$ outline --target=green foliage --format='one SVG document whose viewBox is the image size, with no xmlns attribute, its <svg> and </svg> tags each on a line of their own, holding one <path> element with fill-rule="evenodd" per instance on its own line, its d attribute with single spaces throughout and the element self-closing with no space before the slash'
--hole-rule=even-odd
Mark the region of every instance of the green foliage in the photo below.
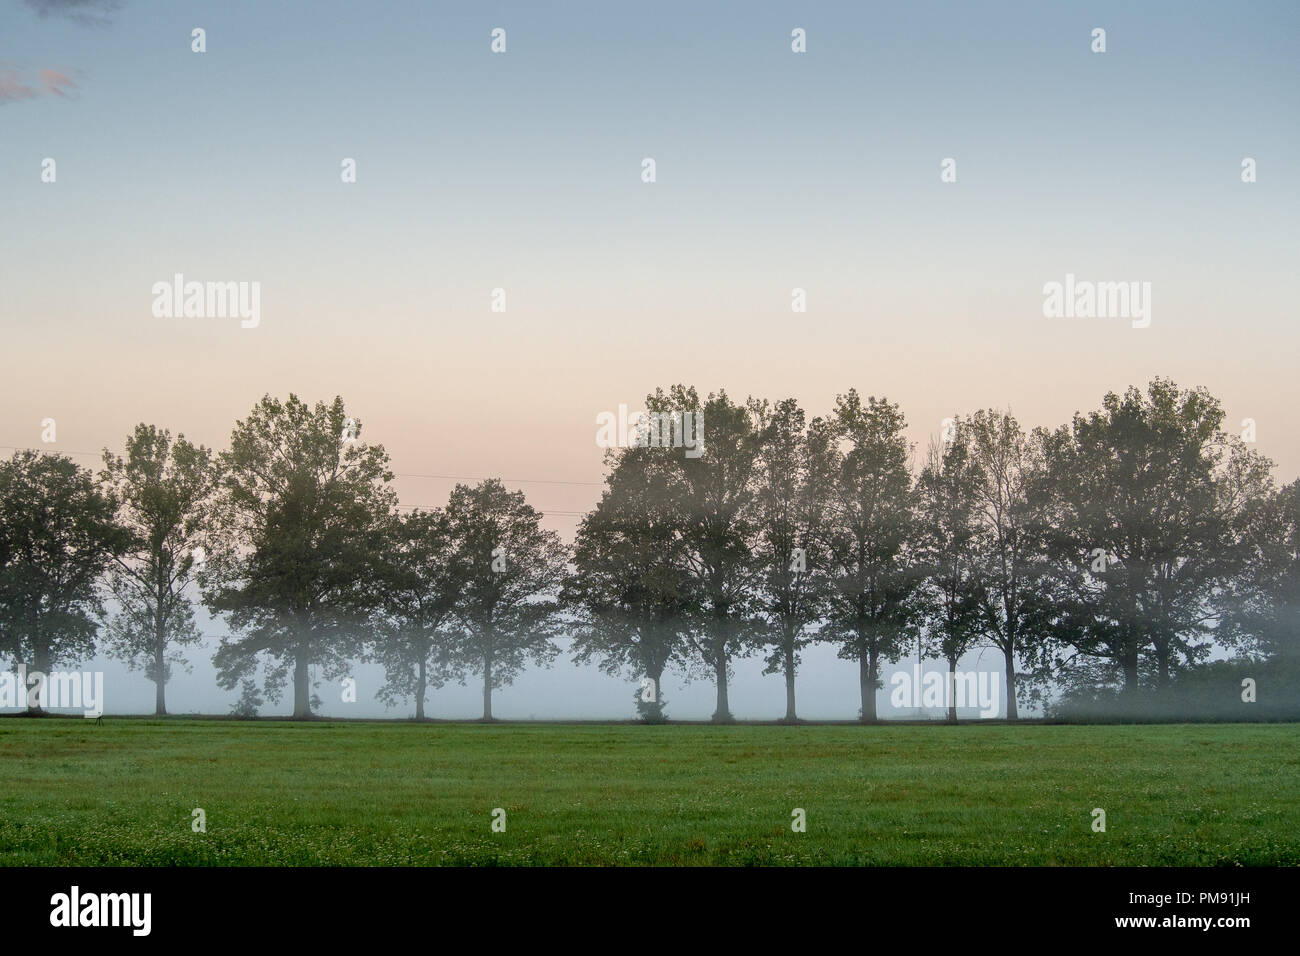
<svg viewBox="0 0 1300 956">
<path fill-rule="evenodd" d="M 915 531 L 916 556 L 926 578 L 920 596 L 931 654 L 945 661 L 950 671 L 956 670 L 959 659 L 981 640 L 987 619 L 983 614 L 989 599 L 981 562 L 980 495 L 987 479 L 973 452 L 970 424 L 957 418 L 951 439 L 930 448 L 928 460 L 917 482 L 917 521 Z M 956 700 L 949 703 L 949 720 L 956 720 Z"/>
<path fill-rule="evenodd" d="M 94 653 L 106 583 L 119 608 L 108 626 L 109 649 L 157 683 L 157 711 L 165 712 L 163 688 L 185 645 L 199 641 L 187 588 L 197 581 L 206 606 L 231 626 L 214 657 L 221 687 L 246 689 L 261 667 L 262 689 L 242 696 L 241 713 L 275 701 L 291 680 L 295 717 L 312 716 L 314 674 L 337 680 L 360 657 L 384 664 L 383 701 L 413 700 L 421 718 L 428 690 L 478 675 L 489 720 L 492 694 L 529 665 L 550 666 L 559 634 L 572 636 L 574 658 L 653 685 L 634 699 L 646 722 L 664 721 L 663 675 L 707 673 L 717 684 L 716 722 L 731 721 L 727 685 L 733 659 L 762 648 L 767 671 L 786 677 L 788 721 L 796 719 L 794 684 L 801 651 L 813 640 L 831 641 L 859 667 L 863 720 L 873 720 L 882 664 L 922 645 L 951 666 L 982 643 L 1002 651 L 1010 700 L 1091 712 L 1120 697 L 1124 713 L 1141 713 L 1140 692 L 1167 709 L 1195 699 L 1179 689 L 1222 648 L 1286 677 L 1300 654 L 1300 481 L 1275 491 L 1270 462 L 1222 430 L 1223 408 L 1203 389 L 1183 390 L 1157 377 L 1146 389 L 1107 394 L 1099 410 L 1027 437 L 1008 411 L 984 410 L 954 423 L 915 476 L 902 411 L 884 398 L 839 395 L 831 416 L 808 420 L 796 401 L 734 400 L 679 384 L 646 397 L 651 420 L 695 432 L 680 443 L 644 442 L 610 455 L 606 490 L 579 527 L 572 555 L 523 497 L 494 479 L 454 488 L 446 508 L 399 516 L 385 450 L 364 444 L 340 397 L 327 404 L 264 397 L 233 431 L 229 450 L 218 455 L 150 425 L 137 425 L 121 457 L 107 452 L 100 482 L 65 458 L 22 451 L 0 469 L 0 652 L 39 669 Z"/>
<path fill-rule="evenodd" d="M 1075 416 L 1072 427 L 1038 435 L 1044 446 L 1050 514 L 1047 530 L 1047 551 L 1052 567 L 1052 633 L 1059 646 L 1083 657 L 1104 661 L 1117 672 L 1128 694 L 1137 693 L 1146 671 L 1156 686 L 1167 686 L 1178 671 L 1207 660 L 1218 621 L 1218 597 L 1251 563 L 1249 542 L 1239 532 L 1245 512 L 1270 493 L 1269 462 L 1220 429 L 1224 414 L 1219 402 L 1202 389 L 1179 391 L 1171 381 L 1155 379 L 1145 395 L 1133 387 L 1123 395 L 1107 394 L 1101 411 Z M 1072 657 L 1058 653 L 1049 666 L 1068 683 Z"/>
<path fill-rule="evenodd" d="M 205 604 L 215 613 L 225 614 L 234 634 L 223 641 L 214 658 L 222 687 L 233 688 L 253 671 L 262 656 L 268 661 L 266 693 L 274 701 L 285 678 L 292 670 L 295 716 L 311 716 L 309 668 L 317 664 L 329 680 L 345 675 L 349 659 L 362 651 L 362 627 L 374 610 L 386 530 L 396 502 L 385 450 L 360 442 L 361 422 L 347 418 L 341 398 L 310 407 L 291 394 L 286 403 L 267 396 L 233 430 L 230 449 L 218 457 L 221 475 L 214 517 L 213 551 L 202 584 Z"/>
<path fill-rule="evenodd" d="M 1220 592 L 1217 602 L 1223 624 L 1216 632 L 1216 638 L 1225 645 L 1237 647 L 1248 655 L 1300 663 L 1300 480 L 1295 480 L 1269 497 L 1256 496 L 1248 500 L 1238 514 L 1237 530 L 1248 557 L 1240 574 Z"/>
<path fill-rule="evenodd" d="M 508 492 L 499 480 L 491 479 L 472 487 L 458 483 L 452 492 L 444 515 L 453 542 L 458 594 L 454 614 L 463 634 L 459 647 L 459 659 L 483 680 L 484 720 L 492 719 L 491 696 L 494 689 L 509 685 L 527 663 L 548 666 L 559 652 L 551 638 L 560 632 L 558 595 L 563 581 L 567 552 L 555 532 L 540 528 L 541 514 L 528 505 L 522 492 Z"/>
<path fill-rule="evenodd" d="M 130 536 L 129 550 L 117 559 L 107 579 L 119 609 L 108 626 L 109 646 L 113 654 L 157 684 L 156 712 L 165 713 L 164 688 L 174 664 L 189 668 L 179 649 L 201 640 L 187 591 L 197 576 L 196 554 L 202 554 L 208 539 L 205 510 L 217 478 L 211 451 L 177 436 L 174 443 L 169 432 L 141 423 L 127 439 L 125 458 L 105 451 L 101 483 L 117 505 L 117 519 Z"/>
<path fill-rule="evenodd" d="M 815 626 L 828 606 L 830 586 L 824 571 L 826 557 L 821 541 L 826 527 L 825 502 L 817 495 L 813 479 L 817 464 L 813 462 L 805 414 L 794 399 L 787 399 L 771 407 L 766 401 L 750 401 L 760 431 L 754 504 L 757 537 L 755 556 L 758 572 L 756 586 L 762 618 L 760 632 L 768 649 L 765 673 L 780 673 L 786 678 L 787 702 L 786 720 L 797 720 L 794 685 L 801 650 L 815 639 Z"/>
<path fill-rule="evenodd" d="M 115 522 L 113 502 L 95 483 L 92 473 L 64 456 L 19 450 L 9 460 L 0 462 L 0 652 L 46 674 L 56 664 L 81 661 L 93 655 L 103 608 L 99 585 L 110 563 L 129 546 L 129 534 Z"/>
<path fill-rule="evenodd" d="M 565 579 L 562 594 L 563 607 L 575 617 L 569 626 L 575 663 L 596 662 L 603 672 L 613 675 L 626 673 L 635 680 L 648 679 L 653 682 L 653 699 L 647 701 L 640 685 L 633 696 L 637 711 L 648 723 L 666 720 L 663 677 L 669 666 L 686 666 L 686 634 L 695 615 L 683 524 L 684 512 L 679 503 L 680 481 L 663 448 L 632 447 L 611 455 L 612 465 L 601 500 L 579 525 L 573 550 L 573 568 Z"/>
<path fill-rule="evenodd" d="M 1269 722 L 1300 720 L 1300 661 L 1293 657 L 1281 656 L 1258 660 L 1235 659 L 1214 661 L 1179 671 L 1168 685 L 1148 687 L 1140 697 L 1123 693 L 1104 670 L 1092 672 L 1092 680 L 1087 680 L 1088 668 L 1080 667 L 1058 699 L 1052 701 L 1046 712 L 1050 718 L 1072 721 L 1133 722 L 1184 720 Z M 1243 682 L 1249 680 L 1253 699 L 1244 699 L 1246 686 Z"/>
<path fill-rule="evenodd" d="M 692 593 L 690 604 L 695 614 L 685 640 L 698 664 L 711 671 L 717 688 L 717 705 L 712 719 L 723 723 L 732 719 L 728 698 L 728 677 L 732 658 L 748 653 L 754 643 L 755 586 L 756 566 L 753 557 L 757 531 L 753 512 L 755 467 L 761 439 L 753 407 L 734 403 L 723 390 L 701 401 L 695 388 L 677 385 L 665 392 L 661 389 L 647 397 L 647 410 L 652 413 L 693 414 L 696 428 L 704 434 L 703 454 L 692 457 L 679 448 L 654 449 L 668 461 L 679 507 L 685 563 Z"/>
<path fill-rule="evenodd" d="M 386 681 L 377 694 L 389 707 L 401 700 L 414 699 L 417 719 L 423 719 L 427 690 L 440 688 L 449 680 L 463 681 L 462 632 L 454 619 L 465 573 L 448 515 L 440 509 L 426 511 L 418 510 L 390 521 L 378 585 L 382 601 L 373 623 L 374 634 L 368 658 L 384 665 Z"/>
<path fill-rule="evenodd" d="M 915 556 L 914 491 L 910 463 L 911 448 L 904 435 L 906 421 L 898 405 L 872 396 L 864 404 L 855 389 L 837 398 L 833 416 L 825 423 L 815 420 L 811 429 L 812 490 L 826 502 L 822 538 L 831 597 L 822 636 L 840 644 L 840 658 L 859 661 L 863 721 L 876 719 L 875 692 L 880 685 L 880 664 L 902 654 L 919 621 L 918 592 L 925 575 Z"/>
</svg>

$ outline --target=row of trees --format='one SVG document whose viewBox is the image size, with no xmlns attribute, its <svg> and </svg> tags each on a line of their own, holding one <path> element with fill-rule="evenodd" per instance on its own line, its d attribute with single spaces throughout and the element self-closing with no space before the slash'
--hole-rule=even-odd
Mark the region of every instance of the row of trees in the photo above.
<svg viewBox="0 0 1300 956">
<path fill-rule="evenodd" d="M 384 701 L 413 700 L 421 718 L 430 692 L 450 681 L 481 680 L 486 719 L 493 695 L 529 664 L 549 666 L 567 634 L 576 660 L 652 683 L 634 699 L 646 720 L 664 720 L 663 676 L 670 670 L 710 676 L 718 688 L 714 720 L 729 720 L 728 679 L 734 659 L 758 651 L 786 683 L 786 719 L 796 720 L 795 683 L 801 652 L 813 641 L 831 642 L 859 668 L 863 721 L 873 721 L 882 666 L 918 649 L 950 667 L 975 646 L 995 646 L 1005 658 L 1008 713 L 1052 690 L 1114 687 L 1131 699 L 1205 663 L 1216 646 L 1261 659 L 1295 658 L 1300 651 L 1300 481 L 1275 489 L 1270 462 L 1223 428 L 1223 409 L 1211 395 L 1157 379 L 1146 390 L 1106 395 L 1102 408 L 1055 430 L 1027 431 L 1005 410 L 957 417 L 918 460 L 898 405 L 849 390 L 827 416 L 808 419 L 795 400 L 736 402 L 679 385 L 647 397 L 648 412 L 707 423 L 703 455 L 646 440 L 608 454 L 606 490 L 567 548 L 523 497 L 495 480 L 456 486 L 443 509 L 401 509 L 385 451 L 364 441 L 340 399 L 314 405 L 266 397 L 234 428 L 228 450 L 219 453 L 142 424 L 97 475 L 61 456 L 20 451 L 0 466 L 0 652 L 39 671 L 92 656 L 98 639 L 157 684 L 156 712 L 164 713 L 167 678 L 199 636 L 193 596 L 230 626 L 213 659 L 221 682 L 250 709 L 292 684 L 296 718 L 315 707 L 312 673 L 337 681 L 360 658 L 384 665 Z"/>
</svg>

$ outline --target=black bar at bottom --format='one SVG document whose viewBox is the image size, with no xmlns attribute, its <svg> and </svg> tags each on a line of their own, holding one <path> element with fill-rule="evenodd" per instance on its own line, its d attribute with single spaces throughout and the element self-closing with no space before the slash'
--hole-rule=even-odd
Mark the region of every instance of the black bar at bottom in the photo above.
<svg viewBox="0 0 1300 956">
<path fill-rule="evenodd" d="M 548 935 L 600 937 L 611 943 L 643 935 L 655 949 L 672 941 L 728 940 L 769 933 L 783 925 L 814 943 L 821 933 L 898 934 L 920 946 L 1054 940 L 1200 937 L 1222 945 L 1260 931 L 1273 935 L 1294 927 L 1300 869 L 1091 868 L 792 869 L 141 869 L 13 868 L 0 872 L 5 942 L 47 936 L 111 937 L 131 943 L 311 943 L 331 945 L 353 939 L 373 945 L 393 930 L 416 931 L 434 946 L 486 930 L 494 945 L 512 936 L 535 945 Z"/>
</svg>

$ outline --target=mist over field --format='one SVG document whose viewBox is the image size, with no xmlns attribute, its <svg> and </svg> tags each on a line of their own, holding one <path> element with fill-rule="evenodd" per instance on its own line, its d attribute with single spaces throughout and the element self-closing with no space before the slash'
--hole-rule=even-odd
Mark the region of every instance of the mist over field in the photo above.
<svg viewBox="0 0 1300 956">
<path fill-rule="evenodd" d="M 633 700 L 641 681 L 609 677 L 593 665 L 573 665 L 564 652 L 554 668 L 529 670 L 493 702 L 495 715 L 504 720 L 635 720 Z M 812 720 L 855 720 L 858 707 L 856 677 L 853 668 L 838 660 L 833 646 L 812 647 L 805 652 L 799 678 L 801 717 Z M 173 714 L 227 715 L 240 695 L 219 689 L 210 660 L 215 640 L 194 648 L 192 673 L 178 672 L 167 685 Z M 783 689 L 779 676 L 763 675 L 762 658 L 752 657 L 737 662 L 732 695 L 734 716 L 741 720 L 776 720 L 784 713 Z M 321 716 L 339 718 L 405 718 L 413 715 L 413 704 L 387 708 L 372 696 L 384 679 L 382 666 L 360 663 L 351 671 L 358 684 L 358 702 L 343 704 L 339 682 L 320 682 Z M 153 708 L 154 686 L 147 679 L 107 656 L 97 655 L 80 667 L 105 672 L 106 714 L 146 714 Z M 707 677 L 686 682 L 678 675 L 665 677 L 663 692 L 669 700 L 674 720 L 708 720 L 714 708 L 714 691 Z M 471 682 L 467 685 L 451 684 L 430 695 L 427 711 L 432 718 L 469 720 L 481 716 L 481 690 Z M 915 708 L 893 708 L 889 702 L 890 675 L 896 670 L 910 673 L 916 657 L 884 671 L 885 688 L 878 693 L 882 718 L 917 719 Z M 963 670 L 987 670 L 1001 678 L 1002 672 L 993 651 L 973 652 L 962 660 Z M 286 715 L 288 705 L 262 707 L 263 716 Z M 924 708 L 923 718 L 943 719 L 942 707 Z M 929 659 L 923 663 L 927 672 L 942 670 L 941 664 Z M 963 708 L 962 717 L 977 717 L 978 708 Z M 1002 709 L 998 716 L 1005 716 L 1005 701 L 999 697 Z M 568 640 L 559 641 L 567 652 Z"/>
</svg>

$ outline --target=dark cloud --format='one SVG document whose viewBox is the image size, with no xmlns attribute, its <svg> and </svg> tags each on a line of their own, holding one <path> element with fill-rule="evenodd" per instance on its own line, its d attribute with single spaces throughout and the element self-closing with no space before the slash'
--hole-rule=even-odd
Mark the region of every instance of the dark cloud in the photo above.
<svg viewBox="0 0 1300 956">
<path fill-rule="evenodd" d="M 57 16 L 66 18 L 85 25 L 102 26 L 111 22 L 112 16 L 122 5 L 122 0 L 21 0 L 24 4 L 36 12 L 41 17 Z"/>
</svg>

